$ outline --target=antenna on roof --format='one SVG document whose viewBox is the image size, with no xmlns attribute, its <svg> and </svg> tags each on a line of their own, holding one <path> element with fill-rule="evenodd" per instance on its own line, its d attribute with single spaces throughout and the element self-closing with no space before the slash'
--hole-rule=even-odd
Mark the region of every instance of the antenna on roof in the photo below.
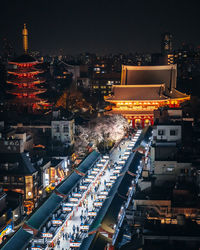
<svg viewBox="0 0 200 250">
<path fill-rule="evenodd" d="M 26 25 L 24 22 L 24 26 L 22 31 L 23 39 L 23 45 L 24 53 L 27 54 L 28 50 L 28 31 L 26 27 Z"/>
</svg>

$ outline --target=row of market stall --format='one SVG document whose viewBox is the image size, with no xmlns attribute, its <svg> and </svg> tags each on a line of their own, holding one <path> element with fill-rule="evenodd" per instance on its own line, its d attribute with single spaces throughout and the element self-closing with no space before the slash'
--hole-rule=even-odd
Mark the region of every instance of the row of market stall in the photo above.
<svg viewBox="0 0 200 250">
<path fill-rule="evenodd" d="M 151 135 L 151 129 L 146 128 L 143 132 L 139 131 L 129 144 L 126 151 L 122 157 L 129 156 L 126 161 L 126 162 L 115 183 L 110 190 L 109 195 L 108 193 L 109 198 L 104 203 L 96 218 L 90 226 L 88 233 L 88 237 L 84 239 L 79 249 L 83 250 L 90 249 L 104 249 L 106 245 L 114 246 L 118 237 L 119 232 L 125 217 L 126 211 L 131 201 L 134 202 L 132 198 L 135 191 L 135 187 L 141 174 L 143 165 L 144 164 L 145 154 L 138 152 L 137 148 L 138 149 L 142 143 L 144 147 L 148 145 L 149 139 Z M 148 147 L 145 148 L 148 150 Z"/>
</svg>

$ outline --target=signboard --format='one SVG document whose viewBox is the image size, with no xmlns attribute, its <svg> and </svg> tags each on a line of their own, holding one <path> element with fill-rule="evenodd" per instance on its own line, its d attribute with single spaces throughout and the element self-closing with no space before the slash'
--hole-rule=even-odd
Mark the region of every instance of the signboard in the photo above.
<svg viewBox="0 0 200 250">
<path fill-rule="evenodd" d="M 90 211 L 88 212 L 88 216 L 96 216 L 98 214 L 96 212 Z"/>
<path fill-rule="evenodd" d="M 109 159 L 109 156 L 103 156 L 103 159 Z"/>
<path fill-rule="evenodd" d="M 101 191 L 100 194 L 103 195 L 108 195 L 108 191 Z"/>
<path fill-rule="evenodd" d="M 91 171 L 91 174 L 97 175 L 99 171 Z"/>
<path fill-rule="evenodd" d="M 113 184 L 114 183 L 108 182 L 107 181 L 106 186 L 111 187 Z"/>
<path fill-rule="evenodd" d="M 67 211 L 68 212 L 72 211 L 72 208 L 70 207 L 63 207 L 63 211 Z"/>
<path fill-rule="evenodd" d="M 106 199 L 106 195 L 100 195 L 99 194 L 98 199 Z"/>
<path fill-rule="evenodd" d="M 120 173 L 120 170 L 116 169 L 117 170 L 113 170 L 113 174 L 117 174 Z"/>
<path fill-rule="evenodd" d="M 103 167 L 103 164 L 97 164 L 97 167 Z"/>
<path fill-rule="evenodd" d="M 93 168 L 93 170 L 99 172 L 99 168 Z"/>
<path fill-rule="evenodd" d="M 96 177 L 93 175 L 88 175 L 89 180 L 90 179 L 94 179 Z"/>
<path fill-rule="evenodd" d="M 80 247 L 81 243 L 79 242 L 70 242 L 70 247 Z"/>
<path fill-rule="evenodd" d="M 73 193 L 73 197 L 77 197 L 79 198 L 83 195 L 80 193 Z"/>
<path fill-rule="evenodd" d="M 124 155 L 130 155 L 130 152 L 125 152 Z"/>
<path fill-rule="evenodd" d="M 122 158 L 123 160 L 127 160 L 128 158 L 128 156 L 123 156 Z"/>
<path fill-rule="evenodd" d="M 87 178 L 83 180 L 83 181 L 87 183 L 87 182 L 91 183 L 92 181 L 92 179 Z"/>
<path fill-rule="evenodd" d="M 53 234 L 51 233 L 42 233 L 42 238 L 52 238 L 53 236 Z"/>
<path fill-rule="evenodd" d="M 55 225 L 61 225 L 62 223 L 62 221 L 60 220 L 52 220 L 52 224 Z"/>
<path fill-rule="evenodd" d="M 78 204 L 70 203 L 64 203 L 64 206 L 68 207 L 66 206 L 70 207 L 73 207 L 77 205 Z"/>
<path fill-rule="evenodd" d="M 80 190 L 87 190 L 88 187 L 86 186 L 81 185 L 80 188 Z"/>
<path fill-rule="evenodd" d="M 78 202 L 78 198 L 74 198 L 72 197 L 68 199 L 70 200 L 68 201 L 73 202 Z"/>
<path fill-rule="evenodd" d="M 123 164 L 121 165 L 125 164 L 125 161 L 119 161 L 118 164 Z"/>
<path fill-rule="evenodd" d="M 89 225 L 80 225 L 80 230 L 89 230 Z"/>
<path fill-rule="evenodd" d="M 110 180 L 116 180 L 117 178 L 117 176 L 113 175 L 114 176 L 110 176 Z"/>
<path fill-rule="evenodd" d="M 105 163 L 107 161 L 105 159 L 101 159 L 101 162 Z"/>
<path fill-rule="evenodd" d="M 31 250 L 41 250 L 43 248 L 39 247 L 31 247 Z"/>
<path fill-rule="evenodd" d="M 116 170 L 121 170 L 123 168 L 120 166 L 115 167 Z"/>
<path fill-rule="evenodd" d="M 97 207 L 102 206 L 102 202 L 94 202 L 94 206 Z"/>
</svg>

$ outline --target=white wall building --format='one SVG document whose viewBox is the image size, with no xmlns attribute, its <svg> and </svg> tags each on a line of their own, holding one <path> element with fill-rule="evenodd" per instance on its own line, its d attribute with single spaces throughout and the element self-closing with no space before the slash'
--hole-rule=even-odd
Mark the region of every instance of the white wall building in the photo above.
<svg viewBox="0 0 200 250">
<path fill-rule="evenodd" d="M 72 146 L 74 143 L 74 138 L 75 128 L 74 119 L 70 120 L 64 119 L 58 119 L 60 120 L 55 120 L 51 121 L 51 135 L 53 140 L 59 141 L 65 144 L 65 146 Z"/>
<path fill-rule="evenodd" d="M 156 142 L 160 141 L 173 142 L 181 142 L 182 134 L 181 125 L 156 125 L 153 130 L 153 141 Z"/>
</svg>

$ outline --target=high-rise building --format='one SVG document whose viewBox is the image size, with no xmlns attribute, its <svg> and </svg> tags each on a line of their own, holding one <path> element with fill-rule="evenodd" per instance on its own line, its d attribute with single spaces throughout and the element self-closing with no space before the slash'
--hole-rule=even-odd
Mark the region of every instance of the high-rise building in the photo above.
<svg viewBox="0 0 200 250">
<path fill-rule="evenodd" d="M 36 66 L 41 63 L 35 59 L 28 54 L 28 32 L 25 24 L 22 32 L 23 38 L 23 42 L 24 54 L 8 63 L 14 67 L 8 70 L 9 78 L 7 83 L 16 86 L 6 92 L 11 93 L 9 94 L 15 95 L 15 99 L 11 100 L 11 104 L 13 104 L 20 108 L 26 107 L 28 111 L 33 111 L 40 108 L 49 105 L 45 101 L 37 96 L 37 95 L 46 91 L 47 90 L 39 86 L 39 84 L 44 83 L 45 79 L 38 76 L 44 72 Z"/>
<path fill-rule="evenodd" d="M 161 46 L 161 53 L 164 55 L 168 54 L 172 52 L 172 34 L 168 33 L 164 33 L 163 35 L 162 33 Z"/>
</svg>

